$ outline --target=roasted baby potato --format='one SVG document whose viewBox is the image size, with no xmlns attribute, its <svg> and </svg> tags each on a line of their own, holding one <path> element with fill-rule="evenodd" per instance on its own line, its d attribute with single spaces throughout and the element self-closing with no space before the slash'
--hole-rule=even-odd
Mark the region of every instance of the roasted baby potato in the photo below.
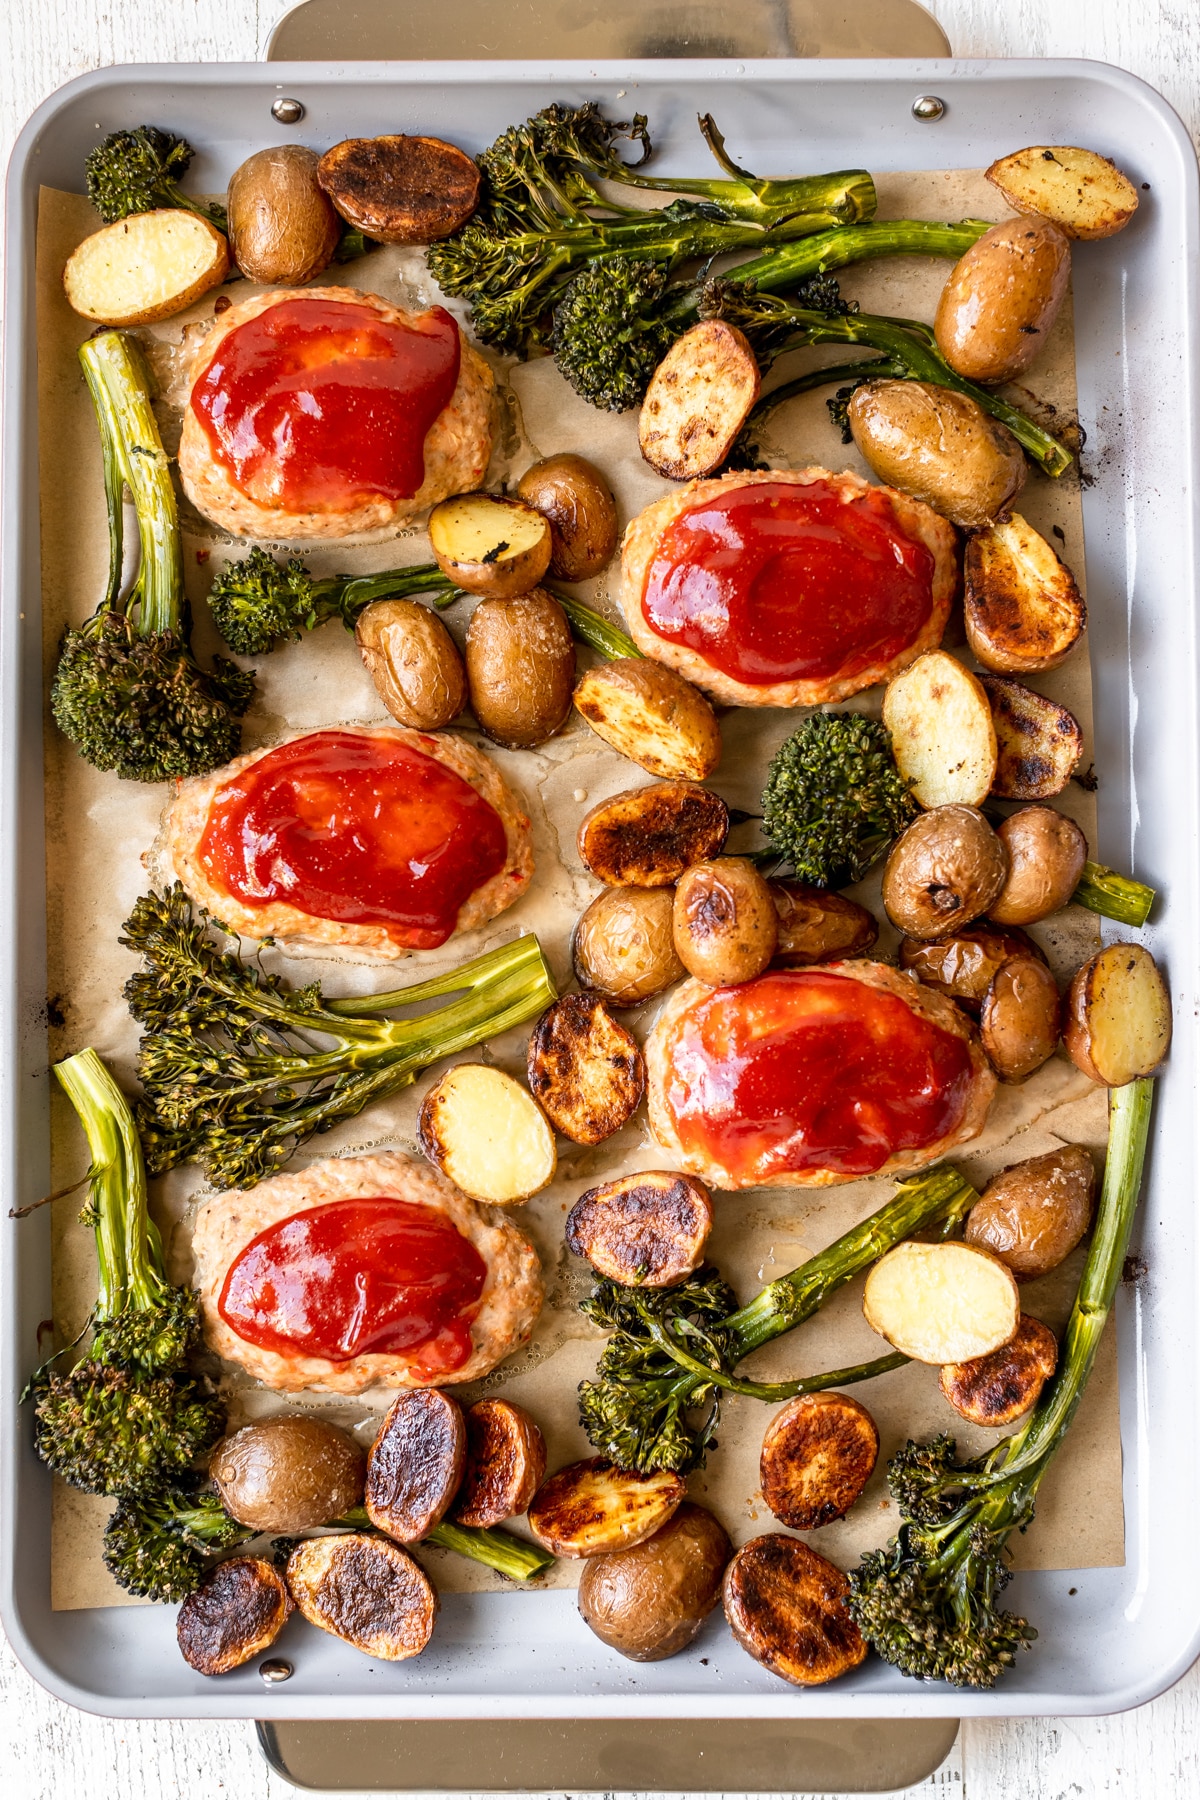
<svg viewBox="0 0 1200 1800">
<path fill-rule="evenodd" d="M 446 725 L 464 709 L 468 693 L 463 659 L 445 626 L 430 608 L 412 599 L 377 600 L 363 610 L 357 621 L 355 637 L 362 659 L 388 712 L 402 724 L 418 731 L 432 731 Z"/>
<path fill-rule="evenodd" d="M 869 1326 L 912 1360 L 935 1365 L 969 1361 L 998 1349 L 1012 1338 L 1017 1328 L 1019 1309 L 1016 1281 L 1005 1262 L 985 1251 L 964 1242 L 919 1242 L 908 1239 L 887 1253 L 869 1271 L 864 1289 L 863 1312 Z"/>
<path fill-rule="evenodd" d="M 366 1654 L 388 1661 L 401 1661 L 421 1653 L 431 1637 L 439 1606 L 437 1592 L 417 1562 L 398 1545 L 382 1537 L 349 1532 L 306 1540 L 291 1551 L 285 1575 L 294 1603 L 309 1622 Z"/>
<path fill-rule="evenodd" d="M 578 1144 L 598 1144 L 619 1130 L 636 1111 L 645 1089 L 646 1071 L 641 1050 L 632 1035 L 612 1017 L 602 999 L 594 993 L 573 993 L 563 996 L 543 1012 L 529 1040 L 527 1066 L 530 1088 L 556 1129 Z"/>
<path fill-rule="evenodd" d="M 1051 545 L 1016 512 L 1011 517 L 969 537 L 964 554 L 964 619 L 968 646 L 984 669 L 1003 674 L 1030 674 L 1059 667 L 1075 647 L 1087 625 L 1086 605 L 1073 576 Z"/>
<path fill-rule="evenodd" d="M 772 1417 L 764 1436 L 760 1460 L 760 1486 L 765 1503 L 780 1522 L 796 1530 L 811 1531 L 844 1516 L 859 1499 L 876 1465 L 880 1437 L 872 1417 L 859 1402 L 841 1393 L 819 1392 L 795 1397 Z"/>
<path fill-rule="evenodd" d="M 1137 209 L 1139 196 L 1134 185 L 1111 161 L 1094 151 L 1070 146 L 1032 146 L 996 160 L 984 174 L 1016 211 L 1052 220 L 1069 238 L 1087 240 L 1108 237 L 1123 229 Z"/>
<path fill-rule="evenodd" d="M 771 891 L 753 863 L 745 858 L 725 857 L 692 865 L 681 876 L 674 892 L 673 933 L 676 953 L 690 974 L 714 987 L 737 985 L 761 974 L 775 954 L 778 938 L 778 919 Z"/>
<path fill-rule="evenodd" d="M 678 1653 L 691 1643 L 720 1598 L 723 1573 L 733 1551 L 728 1535 L 712 1513 L 687 1500 L 654 1536 L 631 1548 L 588 1558 L 578 1588 L 578 1607 L 583 1620 L 603 1642 L 634 1662 L 660 1661 Z"/>
<path fill-rule="evenodd" d="M 112 328 L 154 323 L 183 311 L 225 280 L 231 267 L 226 238 L 206 220 L 183 209 L 165 209 L 127 216 L 86 238 L 68 258 L 63 279 L 68 303 L 80 315 Z"/>
<path fill-rule="evenodd" d="M 469 1197 L 495 1205 L 522 1203 L 550 1183 L 556 1170 L 556 1151 L 553 1134 L 540 1108 L 520 1084 L 504 1072 L 484 1064 L 466 1063 L 452 1068 L 427 1092 L 418 1117 L 418 1141 L 426 1157 Z"/>
<path fill-rule="evenodd" d="M 1065 789 L 1083 753 L 1083 735 L 1077 720 L 1066 708 L 1008 677 L 984 675 L 981 680 L 988 696 L 997 735 L 998 761 L 992 792 L 998 798 L 1030 801 L 1054 797 Z"/>
<path fill-rule="evenodd" d="M 647 1474 L 624 1471 L 603 1457 L 595 1457 L 563 1467 L 543 1483 L 528 1507 L 527 1520 L 535 1540 L 558 1557 L 582 1558 L 630 1548 L 654 1535 L 674 1514 L 687 1494 L 683 1478 L 670 1470 Z"/>
<path fill-rule="evenodd" d="M 935 319 L 934 331 L 941 355 L 960 376 L 979 383 L 999 383 L 1012 380 L 1029 366 L 1047 340 L 1069 286 L 1071 261 L 1070 242 L 1058 226 L 1045 219 L 1025 217 L 1005 221 L 990 228 L 960 257 L 943 289 Z"/>
<path fill-rule="evenodd" d="M 725 460 L 760 392 L 761 378 L 757 360 L 747 338 L 737 327 L 715 317 L 693 325 L 678 338 L 654 373 L 642 404 L 639 422 L 639 442 L 643 458 L 662 475 L 681 481 L 703 477 L 718 468 Z"/>
<path fill-rule="evenodd" d="M 501 1398 L 486 1398 L 473 1404 L 465 1414 L 467 1441 L 465 1469 L 451 1515 L 455 1522 L 473 1528 L 489 1528 L 524 1512 L 543 1479 L 546 1465 L 546 1446 L 540 1429 L 523 1408 Z"/>
<path fill-rule="evenodd" d="M 744 1650 L 773 1673 L 795 1685 L 820 1686 L 862 1664 L 868 1648 L 845 1605 L 850 1585 L 841 1571 L 797 1538 L 774 1532 L 749 1541 L 736 1554 L 726 1569 L 723 1587 L 724 1610 L 733 1635 Z"/>
<path fill-rule="evenodd" d="M 386 1414 L 368 1458 L 364 1505 L 372 1524 L 399 1543 L 417 1543 L 444 1518 L 457 1494 L 465 1466 L 467 1434 L 461 1406 L 440 1389 L 401 1391 Z"/>
<path fill-rule="evenodd" d="M 967 1362 L 943 1366 L 938 1382 L 943 1395 L 956 1412 L 972 1423 L 989 1429 L 1013 1424 L 1036 1404 L 1047 1381 L 1056 1372 L 1058 1348 L 1054 1335 L 1042 1322 L 1022 1313 L 1014 1339 L 992 1354 Z"/>
<path fill-rule="evenodd" d="M 576 841 L 580 859 L 592 875 L 610 886 L 671 887 L 689 866 L 718 855 L 729 829 L 729 810 L 721 797 L 692 782 L 670 781 L 624 791 L 592 808 L 581 823 Z"/>
<path fill-rule="evenodd" d="M 1057 983 L 1043 959 L 1020 954 L 1005 961 L 992 977 L 980 1014 L 980 1040 L 989 1061 L 1002 1082 L 1020 1082 L 1049 1059 L 1059 1044 L 1061 1007 Z"/>
<path fill-rule="evenodd" d="M 250 280 L 269 286 L 293 286 L 308 282 L 330 265 L 341 237 L 342 222 L 316 177 L 321 158 L 313 149 L 290 143 L 261 150 L 242 163 L 230 179 L 227 200 L 230 250 L 237 265 Z"/>
<path fill-rule="evenodd" d="M 948 805 L 979 806 L 991 790 L 997 763 L 997 739 L 987 695 L 978 679 L 948 653 L 937 650 L 924 653 L 888 683 L 883 699 L 883 721 L 891 735 L 893 752 L 899 772 L 911 785 L 912 796 L 925 809 Z"/>
<path fill-rule="evenodd" d="M 895 842 L 885 865 L 882 894 L 885 910 L 897 928 L 913 937 L 923 939 L 945 938 L 986 913 L 1002 888 L 1007 872 L 1007 851 L 981 813 L 969 806 L 949 805 L 918 815 Z"/>
<path fill-rule="evenodd" d="M 897 956 L 901 968 L 916 975 L 922 983 L 952 998 L 968 1011 L 978 1015 L 996 971 L 1012 957 L 1030 956 L 1041 959 L 1041 950 L 1019 928 L 997 929 L 988 919 L 979 924 L 969 926 L 954 935 L 932 940 L 902 939 Z"/>
<path fill-rule="evenodd" d="M 431 511 L 428 527 L 432 551 L 439 568 L 463 590 L 493 599 L 509 599 L 535 589 L 548 569 L 552 545 L 550 525 L 543 515 L 522 501 L 501 495 L 470 493 L 443 500 Z"/>
<path fill-rule="evenodd" d="M 1088 853 L 1087 839 L 1078 825 L 1050 807 L 1033 804 L 1006 818 L 996 830 L 1009 855 L 1009 867 L 1004 885 L 990 909 L 993 920 L 1002 925 L 1017 926 L 1036 922 L 1068 905 L 1081 877 Z"/>
<path fill-rule="evenodd" d="M 703 781 L 715 771 L 721 756 L 721 731 L 710 702 L 683 676 L 650 658 L 618 658 L 584 673 L 574 692 L 574 705 L 595 732 L 620 753 L 657 777 Z"/>
<path fill-rule="evenodd" d="M 618 519 L 615 501 L 605 479 L 591 463 L 576 454 L 562 453 L 543 459 L 527 470 L 516 486 L 520 499 L 543 515 L 549 522 L 552 544 L 548 574 L 554 579 L 575 583 L 599 575 L 611 560 L 618 540 Z"/>
<path fill-rule="evenodd" d="M 470 702 L 481 729 L 496 742 L 510 749 L 535 746 L 557 733 L 570 714 L 575 673 L 575 649 L 569 625 L 560 603 L 542 589 L 536 589 L 512 599 L 485 599 L 475 608 L 466 634 L 465 663 Z"/>
<path fill-rule="evenodd" d="M 572 1207 L 565 1224 L 566 1244 L 573 1254 L 585 1258 L 600 1275 L 624 1285 L 654 1288 L 673 1287 L 701 1265 L 714 1218 L 710 1191 L 696 1178 L 674 1172 L 639 1171 L 604 1183 L 583 1193 Z"/>
<path fill-rule="evenodd" d="M 1063 1041 L 1071 1060 L 1088 1078 L 1114 1088 L 1153 1072 L 1166 1057 L 1171 1039 L 1171 1005 L 1168 990 L 1151 954 L 1138 944 L 1120 943 L 1107 946 L 1086 962 L 1073 978 L 1067 995 Z"/>
<path fill-rule="evenodd" d="M 478 201 L 480 174 L 477 165 L 462 151 L 438 138 L 394 135 L 343 140 L 321 156 L 317 177 L 342 218 L 368 237 L 384 243 L 426 244 L 448 236 L 472 216 Z"/>
<path fill-rule="evenodd" d="M 933 384 L 906 380 L 868 381 L 856 389 L 848 406 L 848 421 L 857 448 L 879 479 L 924 502 L 965 530 L 981 529 L 1007 514 L 1026 479 L 1025 457 L 1015 438 L 968 396 Z"/>
<path fill-rule="evenodd" d="M 294 1608 L 285 1580 L 270 1562 L 250 1557 L 234 1557 L 218 1563 L 205 1578 L 201 1586 L 184 1599 L 176 1619 L 176 1632 L 179 1648 L 187 1664 L 205 1676 L 218 1676 L 240 1666 L 271 1646 Z"/>
<path fill-rule="evenodd" d="M 596 897 L 577 922 L 572 945 L 574 971 L 581 986 L 594 991 L 613 1006 L 633 1006 L 661 992 L 687 974 L 675 951 L 673 937 L 673 891 L 669 889 L 608 888 Z"/>
<path fill-rule="evenodd" d="M 794 881 L 768 881 L 777 919 L 777 942 L 774 961 L 784 966 L 795 967 L 866 955 L 877 939 L 878 927 L 873 915 L 864 907 L 842 895 Z"/>
<path fill-rule="evenodd" d="M 989 1181 L 968 1216 L 964 1234 L 967 1242 L 992 1253 L 1005 1262 L 1019 1282 L 1034 1280 L 1058 1267 L 1078 1244 L 1091 1224 L 1097 1178 L 1090 1153 L 1082 1146 L 1070 1145 L 1007 1167 Z"/>
<path fill-rule="evenodd" d="M 309 1413 L 271 1417 L 248 1425 L 218 1443 L 210 1458 L 209 1472 L 225 1509 L 235 1520 L 260 1531 L 290 1534 L 328 1523 L 359 1504 L 364 1488 L 365 1456 L 353 1438 L 327 1421 Z"/>
</svg>

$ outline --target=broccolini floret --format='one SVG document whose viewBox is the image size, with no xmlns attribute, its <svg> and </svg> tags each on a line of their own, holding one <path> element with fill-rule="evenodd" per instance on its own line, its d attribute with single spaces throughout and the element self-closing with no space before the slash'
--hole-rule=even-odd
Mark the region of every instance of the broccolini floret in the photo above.
<svg viewBox="0 0 1200 1800">
<path fill-rule="evenodd" d="M 239 1524 L 226 1513 L 216 1493 L 191 1484 L 139 1499 L 124 1498 L 113 1512 L 103 1536 L 103 1562 L 120 1587 L 139 1597 L 162 1602 L 180 1602 L 201 1585 L 215 1555 L 234 1549 L 259 1534 L 252 1528 Z"/>
<path fill-rule="evenodd" d="M 178 184 L 186 174 L 195 153 L 189 143 L 181 137 L 153 126 L 144 125 L 111 133 L 85 160 L 86 194 L 107 225 L 133 214 L 162 209 L 184 209 L 199 215 L 225 233 L 229 229 L 224 207 L 203 203 L 184 193 Z"/>
<path fill-rule="evenodd" d="M 860 880 L 919 810 L 892 756 L 890 735 L 883 725 L 854 712 L 811 715 L 776 753 L 771 762 L 763 798 L 763 831 L 781 866 L 787 864 L 798 879 L 819 887 L 838 887 Z"/>
</svg>

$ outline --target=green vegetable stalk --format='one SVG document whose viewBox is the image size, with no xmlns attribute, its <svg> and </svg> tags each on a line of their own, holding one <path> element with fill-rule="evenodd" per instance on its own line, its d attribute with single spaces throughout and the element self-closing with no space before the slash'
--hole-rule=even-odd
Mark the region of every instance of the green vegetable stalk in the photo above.
<svg viewBox="0 0 1200 1800">
<path fill-rule="evenodd" d="M 1126 925 L 1140 927 L 1146 923 L 1155 898 L 1155 890 L 1106 866 L 1089 860 L 1085 863 L 1082 877 L 1072 896 L 1073 903 Z"/>
</svg>

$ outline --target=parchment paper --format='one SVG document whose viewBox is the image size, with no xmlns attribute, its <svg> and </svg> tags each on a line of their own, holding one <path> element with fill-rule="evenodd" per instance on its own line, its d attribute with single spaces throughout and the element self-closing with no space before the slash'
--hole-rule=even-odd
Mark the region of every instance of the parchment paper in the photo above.
<svg viewBox="0 0 1200 1800">
<path fill-rule="evenodd" d="M 92 1043 L 131 1087 L 137 1036 L 120 995 L 134 960 L 117 946 L 118 929 L 147 881 L 140 859 L 153 839 L 166 790 L 123 782 L 88 768 L 49 723 L 46 736 L 51 1050 L 56 1059 Z M 87 617 L 103 590 L 107 545 L 97 433 L 75 352 L 90 328 L 67 307 L 60 282 L 66 255 L 98 222 L 83 198 L 43 189 L 39 225 L 39 361 L 47 689 L 64 625 Z M 562 985 L 570 981 L 568 934 L 597 887 L 578 862 L 573 843 L 581 814 L 598 799 L 646 779 L 574 717 L 560 735 L 533 753 L 498 751 L 467 724 L 455 728 L 493 755 L 533 818 L 537 878 L 524 900 L 480 932 L 386 970 L 345 957 L 287 959 L 270 950 L 270 964 L 343 993 L 375 991 L 455 964 L 522 931 L 537 931 Z M 561 1142 L 557 1181 L 513 1216 L 538 1244 L 548 1297 L 531 1345 L 461 1397 L 501 1391 L 527 1406 L 546 1432 L 551 1469 L 590 1451 L 576 1420 L 576 1383 L 593 1372 L 602 1338 L 575 1310 L 591 1272 L 563 1247 L 562 1220 L 580 1191 L 610 1174 L 664 1161 L 639 1119 L 594 1151 Z M 1012 1545 L 1018 1567 L 1110 1566 L 1124 1561 L 1114 1332 L 1109 1329 L 1080 1414 L 1042 1489 L 1035 1529 Z M 518 366 L 489 357 L 501 379 L 502 423 L 488 484 L 514 476 L 538 456 L 571 449 L 589 456 L 610 477 L 624 521 L 670 488 L 638 456 L 635 414 L 603 415 L 576 399 L 548 360 Z M 891 1194 L 891 1182 L 865 1181 L 821 1192 L 774 1190 L 719 1196 L 710 1255 L 744 1298 L 830 1241 Z M 291 729 L 388 720 L 347 633 L 333 624 L 258 661 L 259 697 L 245 725 L 246 748 Z M 954 1159 L 978 1185 L 1003 1165 L 1072 1141 L 1103 1153 L 1105 1098 L 1059 1054 L 1021 1087 L 1001 1088 L 984 1135 Z M 854 1391 L 875 1416 L 882 1436 L 879 1470 L 849 1518 L 811 1535 L 816 1546 L 844 1567 L 896 1528 L 884 1477 L 887 1459 L 906 1438 L 952 1429 L 965 1451 L 994 1439 L 962 1422 L 939 1396 L 936 1370 L 913 1364 Z M 758 1455 L 770 1408 L 737 1396 L 726 1398 L 719 1447 L 689 1489 L 716 1510 L 737 1543 L 776 1525 L 758 1493 Z M 98 1549 L 110 1503 L 55 1485 L 52 1604 L 59 1609 L 131 1602 L 105 1574 Z M 882 1345 L 862 1320 L 857 1282 L 801 1330 L 758 1352 L 746 1372 L 779 1380 L 879 1355 Z M 768 757 L 800 721 L 793 712 L 742 710 L 724 716 L 724 758 L 712 785 L 735 805 L 756 812 Z M 976 172 L 883 176 L 879 216 L 1002 218 L 1008 209 Z M 948 268 L 944 260 L 901 258 L 843 272 L 843 290 L 869 310 L 930 319 Z M 64 1341 L 79 1331 L 94 1297 L 94 1249 L 74 1198 L 54 1203 L 54 1314 Z M 820 392 L 778 412 L 763 446 L 778 467 L 818 463 L 870 473 L 832 427 Z M 188 357 L 212 318 L 212 295 L 187 314 L 141 333 L 160 383 L 163 438 L 174 449 Z M 384 1145 L 415 1152 L 416 1111 L 439 1066 L 401 1095 L 300 1151 L 302 1161 Z M 1032 471 L 1019 509 L 1056 544 L 1082 583 L 1084 568 L 1079 490 L 1074 474 L 1054 483 Z M 445 303 L 416 252 L 384 248 L 332 277 L 407 305 Z M 201 654 L 216 644 L 203 599 L 216 568 L 245 550 L 184 506 L 185 559 Z M 1019 400 L 1052 408 L 1060 425 L 1075 417 L 1073 335 L 1067 307 Z M 301 548 L 315 572 L 375 570 L 430 559 L 423 531 L 378 541 Z M 206 1190 L 195 1169 L 179 1169 L 155 1186 L 153 1205 L 170 1239 L 173 1277 L 189 1276 L 189 1222 Z M 1099 941 L 1094 916 L 1073 908 L 1034 932 L 1061 980 Z M 235 1424 L 307 1402 L 256 1387 L 234 1367 L 214 1365 Z M 1071 706 L 1091 743 L 1090 670 L 1084 649 L 1034 685 Z M 1023 1307 L 1057 1328 L 1066 1320 L 1083 1251 L 1052 1276 L 1023 1290 Z M 54 1183 L 61 1188 L 85 1169 L 85 1145 L 65 1099 L 55 1094 Z M 392 1395 L 376 1390 L 351 1402 L 312 1396 L 311 1405 L 369 1441 Z M 501 1585 L 488 1571 L 446 1552 L 420 1551 L 445 1592 Z M 520 1075 L 528 1027 L 474 1053 Z M 1055 803 L 1094 833 L 1092 798 L 1075 783 Z M 837 346 L 791 359 L 797 367 L 846 358 Z M 653 1022 L 655 1003 L 623 1016 L 641 1037 Z M 574 1586 L 580 1565 L 560 1561 L 546 1583 Z M 608 575 L 579 590 L 601 608 L 608 605 Z M 470 601 L 442 616 L 461 642 Z M 858 891 L 880 917 L 877 875 Z M 946 644 L 969 661 L 959 620 Z M 889 957 L 897 940 L 886 923 L 877 954 Z M 877 715 L 880 691 L 851 703 Z M 240 281 L 230 292 L 239 301 L 255 290 Z"/>
</svg>

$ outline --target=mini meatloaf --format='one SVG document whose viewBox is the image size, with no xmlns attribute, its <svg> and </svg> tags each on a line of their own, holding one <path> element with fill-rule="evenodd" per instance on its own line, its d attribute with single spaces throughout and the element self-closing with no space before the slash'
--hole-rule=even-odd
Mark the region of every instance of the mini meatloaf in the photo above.
<svg viewBox="0 0 1200 1800">
<path fill-rule="evenodd" d="M 646 508 L 627 527 L 622 546 L 621 599 L 630 632 L 641 651 L 680 672 L 720 703 L 743 706 L 806 707 L 837 701 L 887 680 L 941 640 L 958 582 L 957 538 L 953 527 L 926 505 L 889 488 L 870 485 L 853 474 L 812 469 L 733 474 L 694 482 Z"/>
<path fill-rule="evenodd" d="M 495 404 L 493 375 L 443 307 L 415 314 L 348 287 L 270 291 L 241 302 L 222 314 L 196 354 L 177 460 L 184 490 L 200 513 L 237 537 L 280 540 L 335 539 L 398 528 L 445 497 L 480 487 L 491 455 Z"/>
<path fill-rule="evenodd" d="M 861 960 L 793 970 L 774 970 L 734 988 L 712 989 L 693 978 L 670 995 L 646 1045 L 649 1117 L 653 1135 L 679 1166 L 717 1189 L 734 1190 L 763 1186 L 823 1187 L 874 1175 L 901 1175 L 930 1165 L 980 1133 L 997 1087 L 972 1024 L 954 1003 L 886 965 Z"/>
<path fill-rule="evenodd" d="M 533 874 L 530 821 L 490 759 L 458 737 L 389 728 L 337 728 L 289 736 L 279 744 L 247 753 L 211 774 L 181 781 L 167 807 L 148 864 L 159 882 L 180 881 L 194 901 L 240 935 L 318 947 L 334 946 L 389 960 L 438 946 L 454 934 L 479 927 L 511 905 L 526 891 Z"/>
<path fill-rule="evenodd" d="M 481 1379 L 528 1339 L 544 1298 L 538 1256 L 531 1243 L 513 1225 L 475 1205 L 435 1171 L 395 1151 L 328 1160 L 269 1178 L 249 1191 L 223 1193 L 208 1200 L 198 1214 L 192 1244 L 207 1348 L 279 1392 L 314 1390 L 355 1395 L 376 1384 L 396 1388 L 428 1388 Z"/>
</svg>

